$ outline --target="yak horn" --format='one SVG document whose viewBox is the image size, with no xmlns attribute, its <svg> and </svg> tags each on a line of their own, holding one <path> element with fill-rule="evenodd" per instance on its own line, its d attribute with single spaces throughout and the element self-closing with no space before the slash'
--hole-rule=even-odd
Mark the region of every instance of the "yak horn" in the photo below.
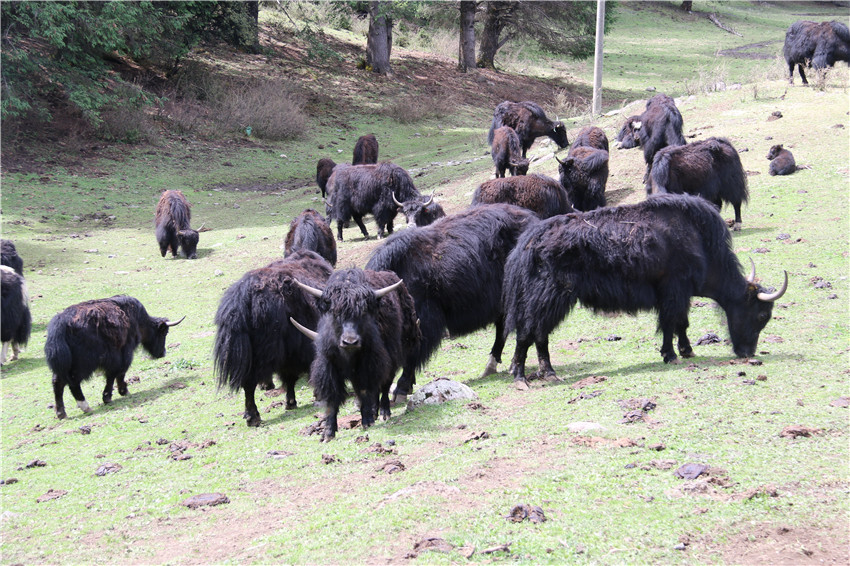
<svg viewBox="0 0 850 566">
<path fill-rule="evenodd" d="M 318 333 L 307 328 L 302 325 L 296 321 L 293 317 L 289 317 L 290 322 L 300 331 L 306 336 L 314 341 L 318 338 Z"/>
<path fill-rule="evenodd" d="M 432 200 L 433 202 L 435 192 L 431 192 L 433 193 L 429 196 L 427 201 L 423 203 L 423 206 L 427 206 L 426 207 L 431 204 Z"/>
<path fill-rule="evenodd" d="M 751 257 L 750 259 L 751 266 L 751 270 L 749 274 L 746 278 L 747 283 L 752 284 L 756 283 L 755 282 L 755 278 L 756 270 L 754 262 Z"/>
<path fill-rule="evenodd" d="M 181 323 L 186 317 L 185 315 L 180 319 L 178 320 L 173 322 L 169 321 L 166 321 L 166 326 L 171 327 L 175 326 Z"/>
<path fill-rule="evenodd" d="M 566 164 L 566 160 L 560 160 L 553 152 L 553 155 L 558 163 L 562 165 L 564 165 Z"/>
<path fill-rule="evenodd" d="M 403 203 L 397 200 L 397 199 L 394 192 L 392 194 L 393 201 L 398 207 L 402 207 L 403 205 Z"/>
<path fill-rule="evenodd" d="M 381 298 L 388 293 L 393 291 L 397 288 L 402 284 L 403 280 L 400 279 L 399 281 L 387 287 L 380 289 L 374 291 L 377 298 Z"/>
<path fill-rule="evenodd" d="M 311 295 L 317 298 L 321 298 L 323 294 L 323 291 L 318 289 L 302 283 L 296 279 L 293 279 L 298 286 Z"/>
<path fill-rule="evenodd" d="M 758 293 L 757 296 L 758 299 L 766 302 L 773 302 L 777 300 L 784 295 L 787 289 L 788 285 L 788 278 L 787 271 L 784 271 L 784 281 L 782 287 L 778 290 L 772 293 L 762 292 Z"/>
</svg>

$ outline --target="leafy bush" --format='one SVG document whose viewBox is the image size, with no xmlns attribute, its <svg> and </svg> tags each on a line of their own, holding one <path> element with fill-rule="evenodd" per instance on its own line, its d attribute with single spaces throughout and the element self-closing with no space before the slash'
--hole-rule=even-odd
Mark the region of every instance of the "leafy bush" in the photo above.
<svg viewBox="0 0 850 566">
<path fill-rule="evenodd" d="M 307 128 L 308 123 L 303 101 L 299 95 L 293 93 L 291 87 L 284 82 L 278 81 L 253 81 L 247 84 L 233 83 L 222 98 L 212 103 L 212 113 L 217 123 L 227 130 L 244 131 L 246 127 L 251 127 L 252 135 L 269 140 L 281 140 L 298 138 Z"/>
</svg>

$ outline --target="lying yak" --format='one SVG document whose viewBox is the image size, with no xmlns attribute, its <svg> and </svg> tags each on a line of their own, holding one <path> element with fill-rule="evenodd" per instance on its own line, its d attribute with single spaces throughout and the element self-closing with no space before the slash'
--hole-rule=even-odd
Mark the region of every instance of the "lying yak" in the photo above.
<svg viewBox="0 0 850 566">
<path fill-rule="evenodd" d="M 339 408 L 348 396 L 345 383 L 350 383 L 360 404 L 361 424 L 364 429 L 375 423 L 379 408 L 381 419 L 386 420 L 390 417 L 389 391 L 397 371 L 412 352 L 419 348 L 420 334 L 413 301 L 397 275 L 386 271 L 380 272 L 352 268 L 335 271 L 322 290 L 300 282 L 301 287 L 315 298 L 322 314 L 315 332 L 300 324 L 294 315 L 289 320 L 315 342 L 316 356 L 310 368 L 310 380 L 317 400 L 326 405 L 326 413 L 323 440 L 328 441 L 334 437 L 338 429 L 337 418 Z"/>
<path fill-rule="evenodd" d="M 571 202 L 563 186 L 556 180 L 546 176 L 537 174 L 491 179 L 478 186 L 474 192 L 471 205 L 504 203 L 519 206 L 532 211 L 542 219 L 572 211 Z"/>
<path fill-rule="evenodd" d="M 784 148 L 780 143 L 771 147 L 766 157 L 770 160 L 769 167 L 769 173 L 771 176 L 780 175 L 789 175 L 797 171 L 797 166 L 793 155 L 789 150 Z"/>
<path fill-rule="evenodd" d="M 809 21 L 797 21 L 788 28 L 783 48 L 783 53 L 789 72 L 789 82 L 793 84 L 793 71 L 796 64 L 803 84 L 808 84 L 804 70 L 804 66 L 810 66 L 817 70 L 833 67 L 837 61 L 844 61 L 850 63 L 850 30 L 845 23 L 834 21 L 817 23 Z"/>
<path fill-rule="evenodd" d="M 641 115 L 635 115 L 628 118 L 620 130 L 617 135 L 615 144 L 618 149 L 631 149 L 640 145 L 640 139 L 639 132 L 641 125 Z"/>
<path fill-rule="evenodd" d="M 125 375 L 132 362 L 136 348 L 140 345 L 154 358 L 161 358 L 166 354 L 165 341 L 170 328 L 180 323 L 184 318 L 171 323 L 168 319 L 150 316 L 140 301 L 130 296 L 120 295 L 109 298 L 92 300 L 69 306 L 50 320 L 47 329 L 47 338 L 44 348 L 47 365 L 51 369 L 55 404 L 55 414 L 60 420 L 66 417 L 63 395 L 67 385 L 82 412 L 88 413 L 91 409 L 81 389 L 81 383 L 88 380 L 96 370 L 101 369 L 105 375 L 106 383 L 102 396 L 103 403 L 111 403 L 113 387 L 117 381 L 118 393 L 124 397 L 128 392 Z"/>
<path fill-rule="evenodd" d="M 196 252 L 199 239 L 199 233 L 190 227 L 191 214 L 190 205 L 181 191 L 177 190 L 166 190 L 162 194 L 156 208 L 155 218 L 156 232 L 156 237 L 163 258 L 170 249 L 173 257 L 177 257 L 179 247 L 188 259 L 196 259 Z"/>
<path fill-rule="evenodd" d="M 313 251 L 299 250 L 262 268 L 249 271 L 227 289 L 223 295 L 215 316 L 217 329 L 213 353 L 219 389 L 228 385 L 231 391 L 245 390 L 245 418 L 249 427 L 259 426 L 262 422 L 255 400 L 255 392 L 258 384 L 270 389 L 273 384 L 273 377 L 276 373 L 286 388 L 286 409 L 296 408 L 295 385 L 300 376 L 307 373 L 314 356 L 313 344 L 289 323 L 289 317 L 294 316 L 305 324 L 315 325 L 319 317 L 315 299 L 295 284 L 296 279 L 310 285 L 323 285 L 333 271 L 332 265 Z"/>
<path fill-rule="evenodd" d="M 603 313 L 654 311 L 658 312 L 658 327 L 663 335 L 661 354 L 665 362 L 675 362 L 677 357 L 673 347 L 673 334 L 678 335 L 678 351 L 684 358 L 695 355 L 687 336 L 689 307 L 693 296 L 707 297 L 717 302 L 726 314 L 733 350 L 739 358 L 754 356 L 760 332 L 771 318 L 773 304 L 787 289 L 787 271 L 782 289 L 772 293 L 755 283 L 755 268 L 747 278 L 741 274 L 741 266 L 733 250 L 731 233 L 715 208 L 704 199 L 688 195 L 656 195 L 639 203 L 553 217 L 529 228 L 521 237 L 506 263 L 503 293 L 506 335 L 515 329 L 517 342 L 512 365 L 513 378 L 521 386 L 526 386 L 525 367 L 528 347 L 536 341 L 540 376 L 555 376 L 548 350 L 548 337 L 578 303 Z"/>
<path fill-rule="evenodd" d="M 668 193 L 697 195 L 713 203 L 720 210 L 724 202 L 731 203 L 735 213 L 734 231 L 741 230 L 741 206 L 748 201 L 747 177 L 738 154 L 728 139 L 711 137 L 691 144 L 664 148 L 655 155 L 646 185 L 647 193 Z"/>
<path fill-rule="evenodd" d="M 522 157 L 525 158 L 527 151 L 537 138 L 544 135 L 550 138 L 561 148 L 567 147 L 569 143 L 565 126 L 561 121 L 548 119 L 540 106 L 530 101 L 516 102 L 504 101 L 496 107 L 487 140 L 488 144 L 492 146 L 495 131 L 502 126 L 508 126 L 515 130 L 520 140 L 522 151 Z"/>
</svg>

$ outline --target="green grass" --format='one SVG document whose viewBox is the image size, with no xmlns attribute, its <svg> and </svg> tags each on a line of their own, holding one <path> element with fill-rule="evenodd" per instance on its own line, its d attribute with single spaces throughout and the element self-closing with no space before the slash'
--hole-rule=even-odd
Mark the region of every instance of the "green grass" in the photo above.
<svg viewBox="0 0 850 566">
<path fill-rule="evenodd" d="M 492 341 L 492 329 L 446 340 L 417 383 L 444 376 L 465 382 L 478 393 L 483 410 L 456 403 L 408 412 L 396 408 L 391 420 L 366 430 L 342 430 L 330 445 L 301 433 L 319 414 L 304 380 L 297 386 L 298 410 L 269 407 L 281 397 L 257 397 L 265 427 L 249 429 L 241 418 L 244 397 L 216 389 L 212 366 L 213 316 L 223 291 L 246 271 L 280 257 L 289 220 L 303 208 L 320 206 L 313 180 L 316 161 L 329 153 L 345 161 L 359 132 L 374 131 L 382 141 L 382 156 L 424 174 L 414 179 L 423 193 L 435 189 L 451 211 L 465 206 L 474 187 L 493 173 L 489 157 L 481 158 L 490 110 L 461 108 L 452 117 L 406 127 L 371 114 L 318 128 L 304 140 L 278 144 L 199 144 L 169 140 L 154 148 L 108 148 L 102 158 L 60 168 L 45 160 L 38 174 L 2 172 L 2 229 L 24 258 L 34 323 L 32 340 L 20 359 L 2 369 L 2 479 L 19 481 L 2 486 L 2 563 L 286 563 L 465 562 L 459 550 L 403 559 L 424 536 L 439 536 L 457 547 L 475 547 L 472 562 L 512 560 L 527 563 L 736 563 L 722 552 L 735 536 L 778 525 L 829 533 L 837 540 L 833 556 L 846 558 L 848 412 L 829 403 L 848 392 L 848 99 L 847 66 L 833 70 L 824 89 L 787 86 L 785 79 L 763 74 L 768 61 L 714 59 L 714 51 L 781 37 L 800 4 L 694 3 L 699 11 L 714 11 L 745 38 L 724 33 L 702 17 L 692 21 L 673 7 L 621 4 L 621 17 L 606 42 L 613 89 L 631 100 L 645 97 L 649 77 L 657 88 L 680 96 L 697 76 L 693 57 L 706 69 L 723 66 L 743 88 L 679 99 L 687 133 L 730 137 L 749 172 L 750 202 L 743 212 L 744 229 L 732 237 L 743 264 L 751 256 L 764 283 L 777 286 L 785 269 L 791 283 L 759 341 L 759 367 L 733 362 L 729 344 L 698 346 L 693 364 L 663 365 L 653 315 L 599 317 L 579 308 L 550 337 L 553 366 L 564 381 L 515 392 L 505 372 L 479 379 Z M 188 317 L 169 334 L 167 357 L 154 361 L 140 350 L 130 370 L 130 395 L 100 404 L 101 376 L 82 386 L 94 411 L 84 416 L 65 393 L 69 419 L 56 421 L 43 349 L 48 319 L 71 303 L 118 293 L 136 295 L 154 316 Z M 153 234 L 153 210 L 162 189 L 183 189 L 193 206 L 193 226 L 204 224 L 197 261 L 161 259 Z M 643 200 L 641 152 L 612 150 L 609 190 L 619 203 Z M 672 470 L 690 461 L 711 464 L 728 483 L 685 495 Z M 773 143 L 784 143 L 808 169 L 787 177 L 769 177 L 765 155 Z M 691 308 L 691 340 L 709 332 L 728 337 L 722 312 L 708 304 Z M 566 424 L 593 421 L 605 427 L 589 436 L 634 439 L 636 447 L 582 446 Z M 363 265 L 376 240 L 362 241 L 351 228 L 340 248 L 340 266 Z M 622 424 L 620 400 L 649 397 L 657 404 L 647 423 Z M 540 525 L 505 520 L 516 503 L 540 505 L 549 519 Z M 201 512 L 179 504 L 194 494 L 225 492 L 231 503 Z M 648 45 L 637 40 L 645 26 L 663 16 L 666 43 Z M 785 439 L 778 432 L 795 423 L 823 430 L 811 438 Z M 594 119 L 613 140 L 623 116 Z M 773 485 L 780 496 L 742 499 L 740 493 Z M 596 374 L 608 379 L 581 391 L 569 385 Z M 531 171 L 557 175 L 552 159 L 534 164 Z M 396 453 L 380 455 L 366 449 L 393 440 Z M 69 492 L 58 500 L 36 503 L 50 488 Z M 389 475 L 380 468 L 397 458 L 406 470 Z M 105 462 L 122 466 L 115 474 L 94 475 Z M 652 460 L 675 460 L 670 470 L 651 466 Z M 171 459 L 176 442 L 191 459 Z M 584 390 L 603 394 L 569 403 Z M 480 552 L 510 542 L 510 552 Z M 685 552 L 673 549 L 682 536 L 690 541 Z M 571 137 L 589 117 L 572 120 Z M 831 288 L 815 288 L 814 277 L 830 282 Z M 542 156 L 552 149 L 536 145 L 531 154 Z M 576 78 L 587 89 L 589 68 Z M 484 431 L 490 438 L 466 441 Z M 292 454 L 275 459 L 273 449 Z M 766 120 L 777 109 L 783 119 Z M 452 160 L 460 165 L 429 167 Z M 34 459 L 47 465 L 25 468 Z"/>
</svg>

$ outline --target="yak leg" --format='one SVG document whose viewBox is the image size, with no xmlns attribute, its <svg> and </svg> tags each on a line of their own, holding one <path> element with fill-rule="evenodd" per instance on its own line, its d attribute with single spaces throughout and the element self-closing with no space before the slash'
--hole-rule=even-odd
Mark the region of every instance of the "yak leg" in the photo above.
<svg viewBox="0 0 850 566">
<path fill-rule="evenodd" d="M 12 349 L 13 353 L 11 359 L 10 357 L 10 361 L 14 361 L 18 359 L 21 350 L 18 344 L 14 342 L 12 344 Z M 5 354 L 3 357 L 5 358 Z"/>
<path fill-rule="evenodd" d="M 369 236 L 366 228 L 360 215 L 353 215 L 354 220 L 360 229 L 362 234 L 367 240 Z M 382 233 L 383 229 L 379 227 L 379 232 Z"/>
<path fill-rule="evenodd" d="M 66 414 L 63 397 L 66 381 L 54 373 L 52 380 L 55 400 L 54 404 L 55 414 L 58 419 L 62 419 L 66 418 Z"/>
<path fill-rule="evenodd" d="M 525 375 L 525 365 L 528 348 L 532 345 L 533 340 L 526 338 L 520 338 L 518 335 L 515 352 L 512 360 L 511 367 L 514 382 L 517 388 L 522 389 L 527 389 L 528 385 Z"/>
<path fill-rule="evenodd" d="M 2 343 L 2 347 L 0 350 L 0 364 L 2 364 L 6 363 L 7 359 L 7 354 L 9 343 L 10 342 L 4 342 Z"/>
<path fill-rule="evenodd" d="M 102 400 L 105 405 L 111 403 L 113 391 L 113 387 L 115 379 L 115 375 L 107 374 L 105 387 L 102 394 Z"/>
<path fill-rule="evenodd" d="M 500 315 L 495 322 L 495 339 L 490 354 L 488 362 L 483 372 L 480 377 L 485 377 L 497 373 L 498 364 L 501 363 L 501 356 L 505 346 L 504 329 L 504 317 Z"/>
<path fill-rule="evenodd" d="M 742 223 L 741 210 L 741 203 L 739 202 L 733 204 L 735 215 L 735 222 L 733 226 L 733 231 L 740 231 Z"/>
<path fill-rule="evenodd" d="M 295 379 L 290 379 L 286 381 L 286 399 L 285 410 L 291 410 L 296 409 L 297 405 L 295 393 L 295 385 L 297 378 Z"/>
<path fill-rule="evenodd" d="M 358 397 L 360 401 L 361 425 L 364 429 L 369 427 L 375 423 L 375 416 L 376 412 L 375 401 L 375 395 L 368 391 L 358 391 Z"/>
<path fill-rule="evenodd" d="M 77 381 L 75 382 L 69 379 L 68 384 L 69 389 L 76 401 L 79 408 L 85 413 L 91 412 L 91 409 L 82 391 L 80 383 Z"/>
<path fill-rule="evenodd" d="M 334 438 L 338 428 L 337 416 L 339 407 L 338 405 L 328 405 L 325 418 L 325 423 L 322 441 L 324 442 L 328 442 Z"/>
<path fill-rule="evenodd" d="M 406 403 L 407 396 L 412 392 L 412 387 L 415 382 L 415 371 L 416 365 L 415 360 L 408 359 L 403 368 L 402 373 L 397 382 L 393 391 L 393 395 L 392 404 L 402 404 Z M 412 358 L 413 354 L 408 357 Z"/>
<path fill-rule="evenodd" d="M 804 70 L 803 64 L 801 62 L 798 66 L 799 73 L 801 77 L 802 81 L 802 83 L 807 85 L 808 83 Z"/>
<path fill-rule="evenodd" d="M 381 419 L 385 421 L 389 419 L 391 414 L 390 408 L 389 395 L 389 390 L 393 380 L 389 380 L 386 384 L 382 385 L 381 389 L 380 404 L 380 413 Z"/>
<path fill-rule="evenodd" d="M 244 417 L 247 421 L 247 426 L 252 427 L 257 427 L 261 425 L 262 421 L 260 417 L 258 409 L 255 402 L 255 384 L 247 384 L 243 386 L 245 394 L 245 408 Z"/>
<path fill-rule="evenodd" d="M 345 224 L 343 220 L 337 220 L 337 240 L 341 242 L 342 240 L 343 242 L 343 228 L 344 224 Z"/>
<path fill-rule="evenodd" d="M 555 380 L 560 381 L 551 365 L 550 356 L 548 348 L 548 336 L 546 339 L 538 341 L 535 344 L 538 357 L 538 376 L 543 379 L 548 380 Z"/>
<path fill-rule="evenodd" d="M 684 358 L 691 358 L 695 355 L 686 333 L 689 324 L 687 320 L 683 323 L 677 324 L 676 333 L 678 336 L 678 346 L 679 354 Z"/>
</svg>

